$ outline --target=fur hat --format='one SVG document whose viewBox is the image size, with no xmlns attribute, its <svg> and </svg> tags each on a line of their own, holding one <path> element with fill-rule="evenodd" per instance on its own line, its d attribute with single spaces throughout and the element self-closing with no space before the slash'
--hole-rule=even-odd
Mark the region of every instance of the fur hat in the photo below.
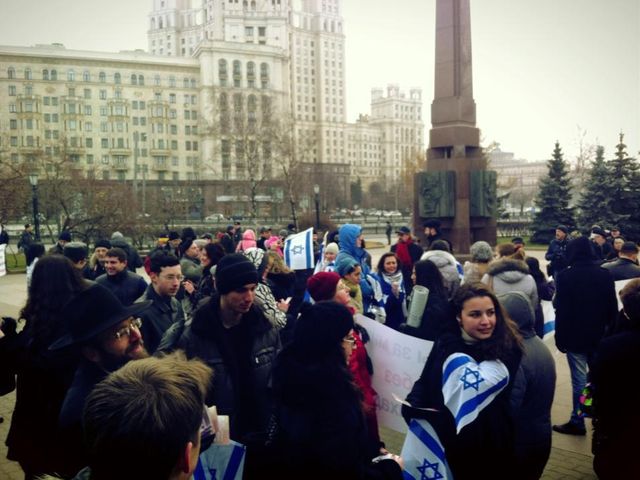
<svg viewBox="0 0 640 480">
<path fill-rule="evenodd" d="M 88 255 L 88 248 L 86 244 L 78 241 L 68 242 L 63 248 L 63 255 L 68 258 L 75 263 L 86 259 Z"/>
<path fill-rule="evenodd" d="M 258 284 L 258 273 L 253 263 L 242 254 L 230 254 L 225 256 L 218 262 L 215 274 L 216 287 L 219 293 L 224 295 L 244 286 L 248 284 Z"/>
<path fill-rule="evenodd" d="M 97 248 L 103 248 L 110 249 L 111 247 L 111 243 L 109 240 L 105 239 L 100 239 L 95 242 L 95 245 L 94 249 Z"/>
<path fill-rule="evenodd" d="M 340 275 L 335 272 L 319 272 L 312 276 L 307 281 L 307 289 L 315 302 L 318 302 L 328 300 L 332 300 L 335 296 L 337 285 L 340 279 Z"/>
</svg>

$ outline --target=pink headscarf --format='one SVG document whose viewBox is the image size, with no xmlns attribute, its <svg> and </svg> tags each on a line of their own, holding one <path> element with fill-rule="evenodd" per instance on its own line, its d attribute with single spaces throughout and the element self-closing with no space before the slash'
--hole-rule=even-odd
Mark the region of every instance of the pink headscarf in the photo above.
<svg viewBox="0 0 640 480">
<path fill-rule="evenodd" d="M 282 258 L 284 255 L 282 250 L 279 246 L 276 248 L 272 248 L 272 245 L 276 244 L 279 242 L 281 242 L 281 238 L 278 236 L 270 236 L 264 243 L 265 246 L 267 250 L 272 250 L 276 251 Z"/>
<path fill-rule="evenodd" d="M 254 231 L 250 229 L 248 229 L 243 232 L 242 240 L 238 244 L 236 248 L 236 252 L 241 252 L 245 251 L 250 248 L 254 248 L 257 246 L 256 241 L 256 235 Z"/>
</svg>

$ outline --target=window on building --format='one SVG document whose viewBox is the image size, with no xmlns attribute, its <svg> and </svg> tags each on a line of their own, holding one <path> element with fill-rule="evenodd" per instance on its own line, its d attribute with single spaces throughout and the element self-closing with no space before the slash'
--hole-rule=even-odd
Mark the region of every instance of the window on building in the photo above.
<svg viewBox="0 0 640 480">
<path fill-rule="evenodd" d="M 220 86 L 226 86 L 227 84 L 228 76 L 227 65 L 227 61 L 224 59 L 220 59 L 218 63 L 218 74 L 219 78 Z"/>
<path fill-rule="evenodd" d="M 26 68 L 24 71 L 24 78 L 27 80 L 32 80 L 32 71 L 30 68 Z"/>
<path fill-rule="evenodd" d="M 44 69 L 43 68 L 42 73 L 43 80 L 48 81 L 49 79 L 49 73 L 48 69 Z"/>
<path fill-rule="evenodd" d="M 136 80 L 138 79 L 137 75 L 133 74 L 132 73 L 130 79 L 131 85 L 137 85 L 138 81 Z"/>
<path fill-rule="evenodd" d="M 9 67 L 7 71 L 8 80 L 9 79 L 15 79 L 16 77 L 15 69 L 13 67 Z"/>
<path fill-rule="evenodd" d="M 67 73 L 67 81 L 75 81 L 75 71 L 73 70 L 68 70 Z"/>
<path fill-rule="evenodd" d="M 107 98 L 107 91 L 103 89 L 99 91 L 99 98 L 102 100 L 106 100 Z"/>
<path fill-rule="evenodd" d="M 174 76 L 170 76 L 169 79 L 169 87 L 175 88 L 176 86 L 176 80 Z"/>
<path fill-rule="evenodd" d="M 269 87 L 269 67 L 267 63 L 261 63 L 260 69 L 261 81 L 261 88 L 265 89 Z"/>
<path fill-rule="evenodd" d="M 93 148 L 93 138 L 91 137 L 86 137 L 85 140 L 85 144 L 86 148 Z"/>
<path fill-rule="evenodd" d="M 91 89 L 84 89 L 84 98 L 87 99 L 91 99 Z"/>
<path fill-rule="evenodd" d="M 155 86 L 159 86 L 161 82 L 161 78 L 159 74 L 158 76 L 157 73 L 154 77 L 154 84 Z"/>
<path fill-rule="evenodd" d="M 106 81 L 106 76 L 105 72 L 101 71 L 100 73 L 99 71 L 99 82 L 101 83 L 105 83 Z"/>
<path fill-rule="evenodd" d="M 121 82 L 121 74 L 118 72 L 117 71 L 114 75 L 114 83 L 116 84 L 120 84 Z"/>
<path fill-rule="evenodd" d="M 234 87 L 239 87 L 241 86 L 242 76 L 242 71 L 241 63 L 238 59 L 233 62 L 233 81 Z"/>
<path fill-rule="evenodd" d="M 142 75 L 138 75 L 138 85 L 139 85 L 143 86 L 144 84 L 144 76 Z"/>
<path fill-rule="evenodd" d="M 9 96 L 16 96 L 16 86 L 14 85 L 9 85 L 8 88 L 8 92 Z"/>
<path fill-rule="evenodd" d="M 90 72 L 85 70 L 83 73 L 83 81 L 86 82 L 90 82 L 91 80 Z"/>
<path fill-rule="evenodd" d="M 109 148 L 109 145 L 108 138 L 101 138 L 101 148 Z M 104 156 L 103 158 L 103 164 L 104 162 Z M 107 162 L 108 164 L 108 159 Z"/>
</svg>

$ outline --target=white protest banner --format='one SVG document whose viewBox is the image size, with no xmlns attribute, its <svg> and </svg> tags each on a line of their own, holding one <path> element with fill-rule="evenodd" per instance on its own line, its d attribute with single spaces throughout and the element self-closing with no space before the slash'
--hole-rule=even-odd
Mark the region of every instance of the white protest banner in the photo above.
<svg viewBox="0 0 640 480">
<path fill-rule="evenodd" d="M 2 276 L 6 275 L 6 244 L 2 244 L 1 246 L 0 244 L 0 276 Z"/>
<path fill-rule="evenodd" d="M 356 321 L 366 329 L 371 339 L 366 345 L 367 351 L 372 360 L 374 373 L 372 378 L 374 389 L 378 392 L 377 407 L 378 424 L 402 433 L 407 432 L 407 426 L 400 413 L 401 407 L 398 401 L 394 400 L 394 395 L 400 399 L 406 398 L 416 380 L 420 377 L 425 363 L 434 343 L 401 333 L 362 315 L 356 315 Z"/>
</svg>

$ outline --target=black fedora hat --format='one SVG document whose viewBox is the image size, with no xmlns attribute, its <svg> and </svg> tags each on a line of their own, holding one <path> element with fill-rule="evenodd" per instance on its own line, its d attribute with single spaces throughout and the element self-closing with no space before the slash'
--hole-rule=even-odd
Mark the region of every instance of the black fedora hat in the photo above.
<svg viewBox="0 0 640 480">
<path fill-rule="evenodd" d="M 152 302 L 148 301 L 137 303 L 127 307 L 123 306 L 116 296 L 104 287 L 98 284 L 94 284 L 74 297 L 64 308 L 61 315 L 67 326 L 67 333 L 52 343 L 48 350 L 57 350 L 86 342 L 101 333 L 127 319 L 138 314 L 150 306 Z"/>
</svg>

